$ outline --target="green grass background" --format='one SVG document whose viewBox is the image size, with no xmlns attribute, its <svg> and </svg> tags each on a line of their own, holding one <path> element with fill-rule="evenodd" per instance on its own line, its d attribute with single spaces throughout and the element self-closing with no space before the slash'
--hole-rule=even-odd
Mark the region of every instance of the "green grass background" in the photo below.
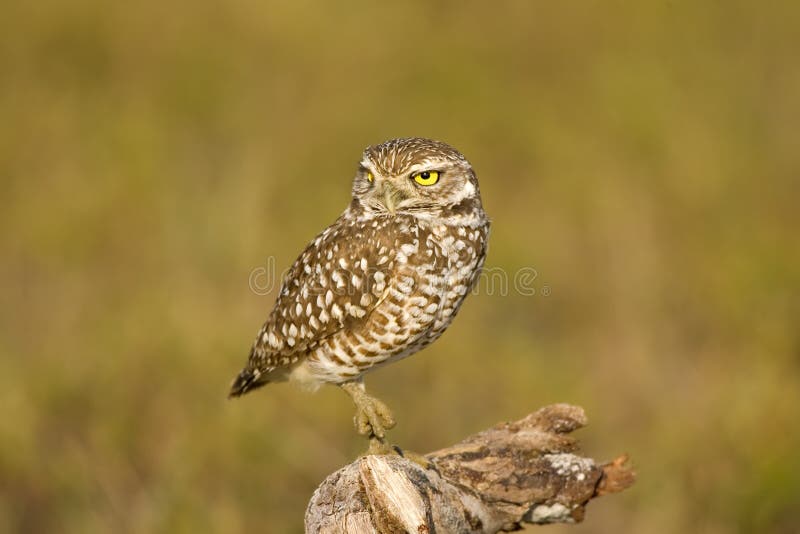
<svg viewBox="0 0 800 534">
<path fill-rule="evenodd" d="M 641 478 L 630 492 L 591 503 L 584 525 L 546 528 L 549 533 L 794 532 L 800 499 L 800 214 L 800 2 L 606 1 L 265 2 L 253 0 L 147 2 L 11 0 L 0 15 L 0 532 L 301 532 L 305 503 L 321 479 L 363 450 L 351 427 L 352 405 L 335 387 L 311 395 L 280 384 L 233 403 L 224 397 L 276 295 L 255 295 L 247 283 L 251 272 L 274 257 L 279 271 L 290 264 L 307 241 L 337 216 L 348 202 L 351 176 L 364 145 L 414 134 L 444 139 L 466 153 L 478 172 L 493 231 L 487 267 L 512 274 L 528 266 L 537 270 L 534 296 L 484 291 L 468 300 L 453 328 L 427 351 L 368 377 L 368 387 L 393 407 L 400 422 L 391 438 L 418 452 L 439 448 L 501 420 L 515 419 L 544 404 L 561 401 L 585 406 L 591 425 L 580 433 L 586 452 L 602 459 L 629 452 Z"/>
</svg>

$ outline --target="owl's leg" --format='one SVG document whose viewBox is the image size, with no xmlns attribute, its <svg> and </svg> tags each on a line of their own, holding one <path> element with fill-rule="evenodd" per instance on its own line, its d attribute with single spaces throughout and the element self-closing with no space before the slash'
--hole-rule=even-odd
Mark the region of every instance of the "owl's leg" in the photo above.
<svg viewBox="0 0 800 534">
<path fill-rule="evenodd" d="M 392 453 L 394 449 L 385 442 L 385 431 L 395 426 L 396 422 L 389 408 L 381 401 L 367 394 L 364 385 L 363 380 L 359 379 L 341 384 L 341 388 L 350 395 L 357 409 L 354 421 L 356 428 L 359 433 L 368 437 L 370 441 L 369 454 L 385 454 Z"/>
</svg>

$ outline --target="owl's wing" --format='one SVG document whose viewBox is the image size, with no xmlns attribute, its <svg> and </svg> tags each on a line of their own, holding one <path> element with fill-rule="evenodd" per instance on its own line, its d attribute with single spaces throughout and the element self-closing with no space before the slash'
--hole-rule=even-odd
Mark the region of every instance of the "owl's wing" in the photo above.
<svg viewBox="0 0 800 534">
<path fill-rule="evenodd" d="M 382 299 L 390 283 L 394 257 L 391 252 L 394 238 L 387 230 L 371 223 L 342 225 L 339 220 L 311 242 L 295 262 L 284 278 L 276 304 L 269 318 L 260 330 L 251 351 L 247 369 L 256 370 L 256 376 L 250 379 L 241 393 L 258 386 L 259 377 L 277 368 L 290 365 L 316 347 L 324 339 L 365 319 Z"/>
</svg>

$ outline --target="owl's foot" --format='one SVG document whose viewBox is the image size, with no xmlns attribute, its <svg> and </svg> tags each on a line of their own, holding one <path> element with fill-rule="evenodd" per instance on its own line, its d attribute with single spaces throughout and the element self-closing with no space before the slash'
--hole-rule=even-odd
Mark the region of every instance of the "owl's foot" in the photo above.
<svg viewBox="0 0 800 534">
<path fill-rule="evenodd" d="M 389 408 L 381 401 L 365 392 L 363 381 L 359 380 L 341 384 L 342 389 L 350 395 L 357 409 L 354 421 L 357 431 L 362 435 L 369 437 L 370 441 L 370 450 L 371 452 L 377 439 L 383 447 L 386 430 L 390 429 L 395 426 L 396 422 Z"/>
<path fill-rule="evenodd" d="M 354 421 L 358 433 L 369 438 L 369 446 L 366 455 L 388 455 L 392 454 L 401 456 L 419 465 L 424 469 L 429 469 L 433 464 L 422 455 L 409 451 L 388 443 L 385 439 L 386 430 L 393 428 L 396 423 L 394 417 L 386 404 L 374 397 L 367 394 L 362 380 L 341 384 L 342 388 L 350 395 L 357 409 Z"/>
</svg>

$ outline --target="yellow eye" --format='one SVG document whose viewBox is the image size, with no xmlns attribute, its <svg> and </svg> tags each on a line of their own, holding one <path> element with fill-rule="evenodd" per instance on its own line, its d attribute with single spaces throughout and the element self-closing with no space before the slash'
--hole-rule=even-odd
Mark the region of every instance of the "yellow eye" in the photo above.
<svg viewBox="0 0 800 534">
<path fill-rule="evenodd" d="M 435 184 L 438 182 L 440 173 L 437 171 L 423 171 L 413 175 L 414 180 L 419 184 L 425 186 L 430 186 Z"/>
<path fill-rule="evenodd" d="M 373 182 L 374 178 L 373 174 L 370 172 L 367 173 L 367 179 L 369 183 Z"/>
</svg>

